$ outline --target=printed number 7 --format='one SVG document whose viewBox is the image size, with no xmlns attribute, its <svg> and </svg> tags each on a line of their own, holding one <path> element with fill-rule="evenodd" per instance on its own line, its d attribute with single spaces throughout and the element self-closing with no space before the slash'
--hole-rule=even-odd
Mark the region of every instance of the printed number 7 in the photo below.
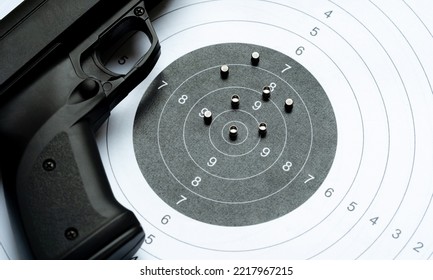
<svg viewBox="0 0 433 280">
<path fill-rule="evenodd" d="M 309 177 L 305 182 L 304 180 L 304 184 L 305 184 L 315 179 L 315 177 L 310 174 L 308 174 L 308 178 Z"/>
</svg>

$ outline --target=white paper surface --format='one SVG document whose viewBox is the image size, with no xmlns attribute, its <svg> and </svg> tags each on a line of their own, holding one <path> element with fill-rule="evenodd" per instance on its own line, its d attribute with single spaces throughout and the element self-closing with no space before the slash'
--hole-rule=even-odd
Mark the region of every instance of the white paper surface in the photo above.
<svg viewBox="0 0 433 280">
<path fill-rule="evenodd" d="M 162 46 L 161 57 L 152 73 L 113 112 L 109 122 L 99 131 L 98 140 L 102 157 L 114 192 L 118 200 L 137 214 L 146 234 L 145 242 L 138 253 L 137 258 L 186 259 L 430 259 L 433 253 L 433 171 L 433 57 L 431 53 L 433 45 L 433 19 L 430 14 L 433 4 L 428 0 L 385 1 L 323 1 L 280 0 L 270 1 L 204 1 L 182 0 L 178 1 L 165 1 L 152 12 L 153 23 Z M 332 104 L 338 125 L 338 144 L 335 160 L 327 178 L 314 196 L 297 209 L 278 219 L 261 224 L 243 227 L 225 227 L 199 222 L 179 213 L 159 198 L 147 184 L 136 162 L 132 140 L 132 130 L 136 110 L 143 94 L 150 83 L 161 71 L 177 58 L 198 48 L 223 42 L 238 42 L 262 45 L 286 54 L 306 67 L 321 84 Z M 0 192 L 0 258 L 20 258 L 25 255 L 13 233 L 2 192 Z M 299 47 L 305 48 L 301 56 L 296 53 Z M 160 222 L 169 215 L 170 219 L 167 223 Z M 281 61 L 281 70 L 286 65 Z"/>
</svg>

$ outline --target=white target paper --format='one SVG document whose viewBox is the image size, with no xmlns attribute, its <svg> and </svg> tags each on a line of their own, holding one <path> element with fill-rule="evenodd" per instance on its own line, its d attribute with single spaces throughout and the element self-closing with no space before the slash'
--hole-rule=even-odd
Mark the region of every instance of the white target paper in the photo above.
<svg viewBox="0 0 433 280">
<path fill-rule="evenodd" d="M 162 47 L 161 57 L 153 71 L 113 112 L 107 125 L 101 129 L 98 139 L 105 167 L 117 200 L 136 213 L 146 233 L 144 244 L 136 256 L 140 259 L 408 259 L 431 259 L 433 254 L 433 86 L 433 19 L 429 14 L 433 4 L 426 0 L 370 1 L 296 1 L 223 0 L 216 1 L 182 0 L 178 1 L 164 1 L 150 14 Z M 218 226 L 192 219 L 166 204 L 147 183 L 137 163 L 133 145 L 133 129 L 135 114 L 143 95 L 155 77 L 175 60 L 192 51 L 203 47 L 227 42 L 260 45 L 285 54 L 305 67 L 320 83 L 332 104 L 338 128 L 338 144 L 333 164 L 326 178 L 314 195 L 298 208 L 279 218 L 259 224 L 239 227 Z M 20 252 L 12 236 L 8 218 L 2 210 L 0 233 L 0 258 L 20 258 Z M 282 76 L 288 73 L 288 65 L 282 60 L 277 74 Z M 121 71 L 128 63 L 117 65 L 118 59 L 113 58 L 113 66 Z M 124 50 L 118 57 L 128 56 L 128 51 Z"/>
</svg>

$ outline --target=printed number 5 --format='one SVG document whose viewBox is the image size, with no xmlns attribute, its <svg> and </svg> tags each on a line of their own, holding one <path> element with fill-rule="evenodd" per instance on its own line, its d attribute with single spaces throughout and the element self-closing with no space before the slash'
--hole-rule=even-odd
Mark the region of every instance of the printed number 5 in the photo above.
<svg viewBox="0 0 433 280">
<path fill-rule="evenodd" d="M 347 210 L 352 212 L 353 211 L 355 210 L 357 205 L 359 205 L 355 202 L 354 202 L 350 203 L 350 204 L 347 208 Z"/>
<path fill-rule="evenodd" d="M 122 56 L 122 57 L 118 59 L 118 64 L 123 65 L 125 64 L 128 58 L 127 56 Z"/>
<path fill-rule="evenodd" d="M 144 243 L 145 242 L 147 244 L 152 244 L 155 238 L 156 237 L 152 234 L 148 235 L 149 236 L 145 235 Z"/>
<path fill-rule="evenodd" d="M 311 36 L 317 36 L 318 35 L 318 31 L 321 29 L 317 27 L 315 27 L 310 33 Z"/>
</svg>

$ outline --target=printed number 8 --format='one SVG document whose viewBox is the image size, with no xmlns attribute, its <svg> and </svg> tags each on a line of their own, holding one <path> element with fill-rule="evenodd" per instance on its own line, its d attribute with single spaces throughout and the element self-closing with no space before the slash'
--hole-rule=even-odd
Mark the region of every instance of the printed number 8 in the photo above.
<svg viewBox="0 0 433 280">
<path fill-rule="evenodd" d="M 195 177 L 195 178 L 191 183 L 192 186 L 196 187 L 200 184 L 201 180 L 201 177 Z"/>
<path fill-rule="evenodd" d="M 185 104 L 188 98 L 188 97 L 187 95 L 183 95 L 178 99 L 178 103 L 182 105 Z"/>
<path fill-rule="evenodd" d="M 293 164 L 289 161 L 284 164 L 286 165 L 283 165 L 282 169 L 286 172 L 290 171 Z"/>
</svg>

